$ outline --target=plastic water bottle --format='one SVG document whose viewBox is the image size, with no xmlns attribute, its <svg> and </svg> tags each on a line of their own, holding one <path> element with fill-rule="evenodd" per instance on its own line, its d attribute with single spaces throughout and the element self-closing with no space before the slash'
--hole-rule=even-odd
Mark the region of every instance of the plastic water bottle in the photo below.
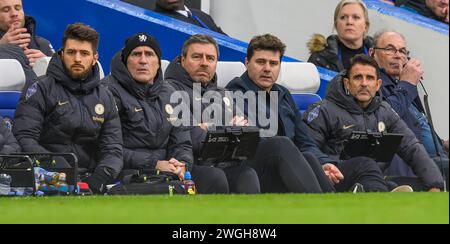
<svg viewBox="0 0 450 244">
<path fill-rule="evenodd" d="M 189 195 L 193 195 L 197 194 L 196 187 L 194 181 L 192 180 L 191 173 L 188 171 L 187 170 L 184 177 L 183 186 L 183 187 Z"/>
<path fill-rule="evenodd" d="M 5 196 L 9 195 L 9 194 L 11 190 L 11 176 L 6 174 L 0 174 L 0 195 L 4 195 Z"/>
<path fill-rule="evenodd" d="M 49 172 L 44 169 L 39 167 L 35 167 L 35 177 L 40 179 L 42 182 L 42 178 L 45 183 L 54 185 L 57 184 L 61 175 L 60 173 L 54 172 Z M 65 173 L 64 175 L 64 182 L 65 180 Z"/>
</svg>

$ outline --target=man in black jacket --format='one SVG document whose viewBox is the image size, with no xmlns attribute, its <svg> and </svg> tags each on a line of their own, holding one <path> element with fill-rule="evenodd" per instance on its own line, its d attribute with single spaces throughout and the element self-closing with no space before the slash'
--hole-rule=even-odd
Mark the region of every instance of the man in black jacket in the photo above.
<svg viewBox="0 0 450 244">
<path fill-rule="evenodd" d="M 169 66 L 166 71 L 165 77 L 167 82 L 171 84 L 177 91 L 181 91 L 186 93 L 190 96 L 186 99 L 190 104 L 190 113 L 193 117 L 191 123 L 193 123 L 190 131 L 193 144 L 195 158 L 199 157 L 203 145 L 202 142 L 206 139 L 208 128 L 208 118 L 197 118 L 194 108 L 195 101 L 199 101 L 207 94 L 217 94 L 217 98 L 220 103 L 219 108 L 223 113 L 226 109 L 230 109 L 229 103 L 222 101 L 231 101 L 224 97 L 224 90 L 217 87 L 216 69 L 219 55 L 219 51 L 217 43 L 212 37 L 204 35 L 194 35 L 187 40 L 184 44 L 181 56 L 175 59 Z M 260 193 L 260 187 L 258 177 L 254 170 L 241 162 L 236 165 L 228 165 L 221 169 L 215 168 L 226 173 L 227 182 L 231 193 L 236 193 L 255 194 Z M 228 125 L 246 125 L 245 119 L 236 117 Z M 201 107 L 198 111 L 202 114 L 213 104 L 201 102 Z M 226 125 L 222 120 L 219 125 Z M 195 124 L 192 121 L 197 121 Z"/>
<path fill-rule="evenodd" d="M 127 39 L 125 46 L 112 60 L 111 69 L 112 74 L 103 80 L 113 94 L 116 100 L 123 129 L 124 147 L 124 169 L 135 169 L 140 170 L 144 169 L 157 170 L 174 173 L 182 180 L 186 171 L 191 171 L 199 193 L 214 194 L 223 194 L 228 193 L 228 187 L 225 176 L 219 169 L 194 165 L 192 146 L 189 129 L 182 127 L 176 127 L 172 125 L 170 118 L 173 112 L 173 106 L 170 102 L 170 97 L 175 90 L 168 84 L 164 82 L 161 67 L 161 51 L 158 43 L 153 37 L 145 33 L 139 33 Z"/>
<path fill-rule="evenodd" d="M 20 152 L 20 147 L 17 141 L 11 131 L 11 125 L 9 121 L 7 121 L 0 116 L 0 155 L 6 155 L 17 152 Z"/>
<path fill-rule="evenodd" d="M 243 110 L 251 125 L 255 125 L 261 128 L 262 139 L 260 143 L 254 160 L 248 163 L 257 171 L 260 180 L 262 192 L 289 192 L 300 193 L 305 192 L 309 193 L 328 192 L 335 191 L 331 181 L 337 183 L 345 179 L 341 171 L 329 162 L 328 156 L 322 153 L 310 138 L 307 128 L 301 119 L 300 112 L 287 89 L 275 83 L 278 78 L 281 67 L 281 62 L 286 46 L 275 36 L 268 34 L 254 37 L 250 42 L 246 60 L 247 72 L 231 81 L 226 88 L 232 91 L 239 91 L 246 94 L 255 96 L 257 100 L 256 108 L 251 105 L 251 99 L 245 99 L 245 106 Z M 264 118 L 270 118 L 270 123 L 263 123 Z M 239 98 L 239 93 L 234 93 L 238 100 L 244 98 Z M 346 189 L 342 189 L 342 191 L 350 190 L 351 186 Z"/>
<path fill-rule="evenodd" d="M 207 14 L 199 10 L 193 9 L 188 9 L 185 5 L 185 0 L 157 0 L 156 5 L 154 11 L 188 23 L 196 25 L 219 33 L 226 35 L 221 28 L 217 26 L 213 19 Z"/>
<path fill-rule="evenodd" d="M 54 52 L 53 48 L 49 41 L 36 35 L 36 22 L 31 16 L 25 16 L 22 3 L 22 0 L 0 0 L 0 44 L 6 44 L 8 43 L 20 46 L 29 60 L 31 67 L 39 59 L 46 56 L 51 56 Z"/>
<path fill-rule="evenodd" d="M 27 90 L 24 98 L 18 106 L 15 115 L 15 122 L 13 130 L 24 152 L 61 153 L 74 153 L 78 158 L 80 167 L 88 170 L 92 174 L 85 180 L 95 193 L 105 193 L 106 185 L 117 177 L 123 167 L 122 136 L 120 121 L 113 96 L 106 88 L 100 85 L 100 79 L 97 53 L 99 38 L 98 33 L 90 27 L 83 24 L 74 24 L 68 26 L 64 34 L 62 50 L 52 56 L 46 75 L 42 77 Z"/>
<path fill-rule="evenodd" d="M 409 164 L 426 189 L 432 191 L 438 191 L 444 188 L 444 182 L 438 168 L 429 156 L 423 146 L 417 139 L 413 133 L 388 103 L 383 102 L 378 92 L 382 84 L 379 75 L 378 65 L 373 58 L 363 55 L 356 55 L 352 61 L 350 69 L 344 77 L 342 73 L 334 79 L 330 85 L 326 99 L 321 103 L 311 108 L 304 116 L 304 120 L 308 125 L 315 141 L 324 152 L 335 157 L 340 167 L 354 167 L 346 161 L 342 162 L 338 160 L 343 148 L 343 142 L 351 136 L 352 131 L 366 131 L 401 134 L 404 136 L 398 149 L 397 153 L 405 162 Z M 381 174 L 381 169 L 373 169 L 372 173 L 374 177 Z"/>
</svg>

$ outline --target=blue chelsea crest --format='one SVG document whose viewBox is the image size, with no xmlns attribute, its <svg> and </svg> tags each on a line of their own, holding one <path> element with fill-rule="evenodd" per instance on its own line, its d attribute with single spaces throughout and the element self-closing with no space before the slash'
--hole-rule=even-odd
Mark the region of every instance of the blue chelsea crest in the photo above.
<svg viewBox="0 0 450 244">
<path fill-rule="evenodd" d="M 317 106 L 308 113 L 308 115 L 307 119 L 308 123 L 310 123 L 315 119 L 318 117 L 320 108 L 320 105 Z"/>
<path fill-rule="evenodd" d="M 25 100 L 27 100 L 37 92 L 37 87 L 38 83 L 36 81 L 34 84 L 29 87 L 26 93 Z"/>
</svg>

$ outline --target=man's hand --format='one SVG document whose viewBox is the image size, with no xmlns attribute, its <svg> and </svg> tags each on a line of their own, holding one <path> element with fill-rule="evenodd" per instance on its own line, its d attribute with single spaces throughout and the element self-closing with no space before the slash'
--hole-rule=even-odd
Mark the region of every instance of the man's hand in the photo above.
<svg viewBox="0 0 450 244">
<path fill-rule="evenodd" d="M 440 14 L 441 14 L 440 16 L 445 23 L 449 23 L 449 6 L 447 6 L 445 7 L 440 10 Z"/>
<path fill-rule="evenodd" d="M 449 153 L 449 140 L 448 139 L 443 142 L 444 149 L 447 153 L 448 155 Z"/>
<path fill-rule="evenodd" d="M 156 169 L 161 171 L 164 172 L 169 172 L 177 175 L 182 180 L 184 179 L 184 175 L 186 171 L 186 169 L 185 164 L 180 162 L 177 160 L 173 158 L 168 161 L 158 161 L 157 164 Z"/>
<path fill-rule="evenodd" d="M 25 48 L 24 54 L 26 55 L 29 61 L 31 67 L 33 67 L 36 61 L 42 58 L 47 56 L 39 50 L 35 49 L 31 49 Z"/>
<path fill-rule="evenodd" d="M 237 116 L 235 116 L 231 121 L 230 123 L 234 126 L 249 126 L 249 124 L 247 120 L 243 117 Z"/>
<path fill-rule="evenodd" d="M 330 180 L 332 182 L 335 184 L 339 184 L 344 178 L 343 174 L 340 171 L 335 165 L 329 163 L 322 166 L 322 167 L 325 173 Z"/>
<path fill-rule="evenodd" d="M 402 70 L 400 76 L 400 80 L 409 82 L 409 83 L 414 85 L 417 86 L 421 79 L 424 73 L 421 63 L 419 60 L 413 58 L 408 62 Z"/>
<path fill-rule="evenodd" d="M 184 180 L 184 176 L 186 172 L 186 165 L 173 158 L 169 160 L 169 164 L 170 163 L 176 167 L 176 171 L 174 172 L 173 173 L 179 176 L 180 180 Z"/>
<path fill-rule="evenodd" d="M 19 46 L 23 49 L 27 48 L 29 44 L 31 41 L 31 35 L 28 33 L 26 28 L 18 28 L 17 29 L 15 25 L 12 25 L 0 40 L 0 44 L 14 44 Z"/>
<path fill-rule="evenodd" d="M 172 173 L 176 171 L 176 167 L 168 161 L 158 161 L 156 167 L 157 170 L 164 172 L 172 172 Z"/>
<path fill-rule="evenodd" d="M 206 123 L 200 123 L 198 126 L 205 131 L 208 132 L 208 126 L 210 126 Z"/>
</svg>

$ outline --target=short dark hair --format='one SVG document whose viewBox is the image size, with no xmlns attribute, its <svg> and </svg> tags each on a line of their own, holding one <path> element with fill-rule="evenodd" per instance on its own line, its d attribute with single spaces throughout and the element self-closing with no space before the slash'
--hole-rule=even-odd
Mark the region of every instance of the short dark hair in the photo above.
<svg viewBox="0 0 450 244">
<path fill-rule="evenodd" d="M 97 53 L 98 48 L 99 44 L 99 35 L 97 31 L 91 27 L 85 24 L 81 23 L 76 23 L 74 24 L 68 25 L 64 33 L 63 42 L 63 49 L 65 48 L 66 42 L 68 39 L 72 39 L 80 41 L 85 41 L 91 43 L 94 53 Z"/>
<path fill-rule="evenodd" d="M 266 50 L 274 51 L 277 52 L 277 51 L 281 53 L 280 60 L 284 56 L 286 49 L 286 45 L 277 37 L 273 35 L 269 34 L 267 34 L 263 35 L 255 36 L 251 41 L 247 50 L 247 60 L 251 60 L 251 59 L 254 55 L 255 51 Z"/>
<path fill-rule="evenodd" d="M 371 66 L 375 68 L 376 72 L 376 78 L 378 79 L 380 76 L 380 72 L 378 64 L 375 60 L 375 59 L 369 56 L 362 54 L 358 54 L 353 57 L 350 62 L 350 66 L 348 69 L 346 76 L 346 78 L 349 78 L 352 70 L 354 66 L 358 64 L 362 65 Z"/>
<path fill-rule="evenodd" d="M 218 45 L 214 38 L 210 37 L 212 36 L 206 35 L 197 34 L 192 36 L 184 43 L 182 50 L 182 56 L 185 57 L 187 56 L 187 53 L 190 46 L 194 44 L 211 44 L 215 46 L 217 53 L 218 58 L 220 54 Z"/>
</svg>

